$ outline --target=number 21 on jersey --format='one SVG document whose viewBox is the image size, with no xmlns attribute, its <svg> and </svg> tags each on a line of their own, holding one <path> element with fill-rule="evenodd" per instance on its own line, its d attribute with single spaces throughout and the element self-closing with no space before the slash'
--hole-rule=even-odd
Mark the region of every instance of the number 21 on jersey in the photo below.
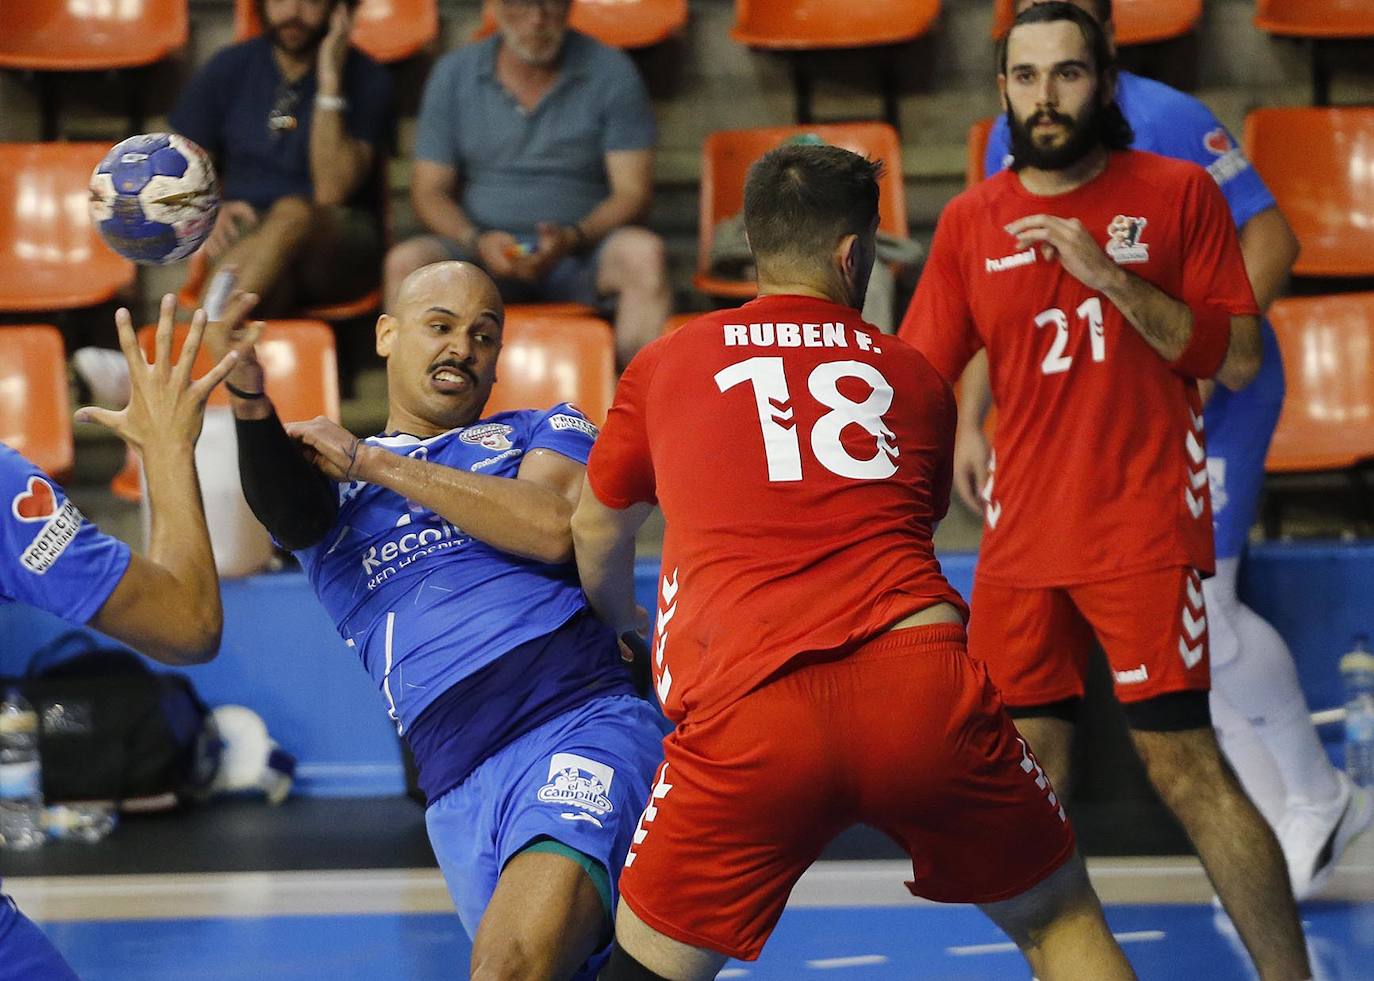
<svg viewBox="0 0 1374 981">
<path fill-rule="evenodd" d="M 893 389 L 876 367 L 860 361 L 847 360 L 821 363 L 811 371 L 806 385 L 812 398 L 830 410 L 818 419 L 810 432 L 810 444 L 817 461 L 830 472 L 842 477 L 862 480 L 885 479 L 897 472 L 895 460 L 899 455 L 894 433 L 882 421 L 893 400 Z M 782 357 L 755 357 L 729 365 L 713 377 L 722 394 L 743 382 L 751 383 L 763 438 L 769 482 L 800 481 L 803 475 L 800 439 Z M 858 425 L 875 438 L 875 454 L 867 458 L 854 457 L 842 441 L 842 433 L 848 425 Z M 841 379 L 858 379 L 872 388 L 864 401 L 854 402 L 838 390 Z"/>
<path fill-rule="evenodd" d="M 1037 328 L 1054 326 L 1054 334 L 1050 348 L 1041 364 L 1042 374 L 1051 375 L 1068 371 L 1073 361 L 1073 356 L 1065 353 L 1070 340 L 1070 326 L 1068 317 L 1060 308 L 1051 308 L 1037 315 L 1034 322 Z M 1099 297 L 1094 296 L 1081 303 L 1076 311 L 1080 323 L 1086 323 L 1089 332 L 1091 357 L 1094 362 L 1103 363 L 1106 355 L 1102 303 Z"/>
</svg>

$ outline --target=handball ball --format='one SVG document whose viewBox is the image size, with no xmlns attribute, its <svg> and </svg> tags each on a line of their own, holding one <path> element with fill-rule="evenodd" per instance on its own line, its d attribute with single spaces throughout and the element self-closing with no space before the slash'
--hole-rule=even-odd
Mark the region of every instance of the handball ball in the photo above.
<svg viewBox="0 0 1374 981">
<path fill-rule="evenodd" d="M 114 251 L 137 263 L 164 264 L 184 259 L 199 247 L 214 227 L 219 205 L 219 187 L 211 160 L 202 148 L 190 140 L 176 134 L 156 133 L 131 137 L 115 145 L 95 168 L 90 181 L 90 210 L 101 236 Z"/>
</svg>

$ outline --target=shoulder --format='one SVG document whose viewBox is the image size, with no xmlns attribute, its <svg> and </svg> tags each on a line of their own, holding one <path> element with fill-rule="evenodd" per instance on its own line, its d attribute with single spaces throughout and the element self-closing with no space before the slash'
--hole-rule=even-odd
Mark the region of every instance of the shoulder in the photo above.
<svg viewBox="0 0 1374 981">
<path fill-rule="evenodd" d="M 570 30 L 566 36 L 567 58 L 594 78 L 605 81 L 628 82 L 638 85 L 643 84 L 633 61 L 626 53 L 579 32 Z"/>
<path fill-rule="evenodd" d="M 475 76 L 484 60 L 494 57 L 496 37 L 492 37 L 461 46 L 441 56 L 435 63 L 430 73 L 427 85 L 438 83 L 454 85 L 462 80 Z"/>
<path fill-rule="evenodd" d="M 1205 169 L 1193 161 L 1142 150 L 1127 150 L 1114 154 L 1113 177 L 1120 182 L 1144 182 L 1161 189 L 1183 188 L 1200 180 L 1211 181 Z"/>
<path fill-rule="evenodd" d="M 41 471 L 25 457 L 3 442 L 0 442 L 0 494 L 7 496 L 11 489 L 20 489 L 30 476 L 42 476 Z M 0 507 L 8 509 L 10 503 L 6 500 L 0 500 Z"/>
</svg>

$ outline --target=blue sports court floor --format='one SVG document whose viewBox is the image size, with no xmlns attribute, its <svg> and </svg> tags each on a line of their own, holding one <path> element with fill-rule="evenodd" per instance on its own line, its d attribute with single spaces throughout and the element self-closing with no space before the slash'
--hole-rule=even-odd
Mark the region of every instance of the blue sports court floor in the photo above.
<svg viewBox="0 0 1374 981">
<path fill-rule="evenodd" d="M 29 878 L 6 883 L 23 908 L 39 921 L 86 981 L 159 981 L 163 979 L 325 979 L 335 981 L 466 978 L 469 944 L 447 903 L 438 875 L 429 869 L 237 874 Z M 974 981 L 1030 976 L 1010 944 L 975 909 L 918 904 L 902 896 L 898 861 L 821 862 L 804 878 L 762 959 L 754 964 L 731 964 L 721 977 L 773 981 L 809 978 L 864 981 L 923 979 Z M 1214 917 L 1202 872 L 1191 859 L 1099 859 L 1090 864 L 1114 928 L 1142 979 L 1228 981 L 1255 978 L 1224 922 Z M 1317 981 L 1374 980 L 1374 866 L 1367 857 L 1349 856 L 1327 895 L 1341 897 L 1308 904 L 1303 909 Z"/>
</svg>

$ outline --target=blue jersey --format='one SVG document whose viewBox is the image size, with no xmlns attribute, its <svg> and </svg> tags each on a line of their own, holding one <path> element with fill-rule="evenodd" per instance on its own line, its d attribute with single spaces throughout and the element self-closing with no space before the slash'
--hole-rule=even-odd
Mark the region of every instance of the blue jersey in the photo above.
<svg viewBox="0 0 1374 981">
<path fill-rule="evenodd" d="M 1117 102 L 1135 133 L 1133 148 L 1195 163 L 1207 169 L 1225 196 L 1236 226 L 1240 228 L 1257 214 L 1276 206 L 1275 200 L 1236 142 L 1207 106 L 1195 98 L 1156 81 L 1122 71 L 1118 79 Z M 1004 114 L 997 119 L 989 137 L 984 167 L 986 176 L 999 172 L 1009 164 L 1010 141 L 1007 120 Z"/>
<path fill-rule="evenodd" d="M 67 499 L 59 486 L 16 451 L 0 442 L 0 603 L 18 602 L 36 607 L 74 623 L 84 624 L 93 618 L 109 597 L 129 566 L 130 551 L 127 545 L 104 534 L 86 521 L 74 504 Z"/>
<path fill-rule="evenodd" d="M 340 507 L 335 525 L 320 543 L 297 553 L 320 599 L 346 643 L 353 647 L 382 693 L 400 732 L 404 733 L 440 695 L 516 648 L 553 633 L 587 608 L 572 562 L 549 564 L 504 552 L 470 536 L 461 527 L 383 487 L 354 481 L 339 486 Z M 576 408 L 564 403 L 552 409 L 509 412 L 425 440 L 406 435 L 371 437 L 366 442 L 394 453 L 484 475 L 515 479 L 525 453 L 544 448 L 585 464 L 597 430 Z M 613 635 L 603 653 L 615 650 Z"/>
</svg>

